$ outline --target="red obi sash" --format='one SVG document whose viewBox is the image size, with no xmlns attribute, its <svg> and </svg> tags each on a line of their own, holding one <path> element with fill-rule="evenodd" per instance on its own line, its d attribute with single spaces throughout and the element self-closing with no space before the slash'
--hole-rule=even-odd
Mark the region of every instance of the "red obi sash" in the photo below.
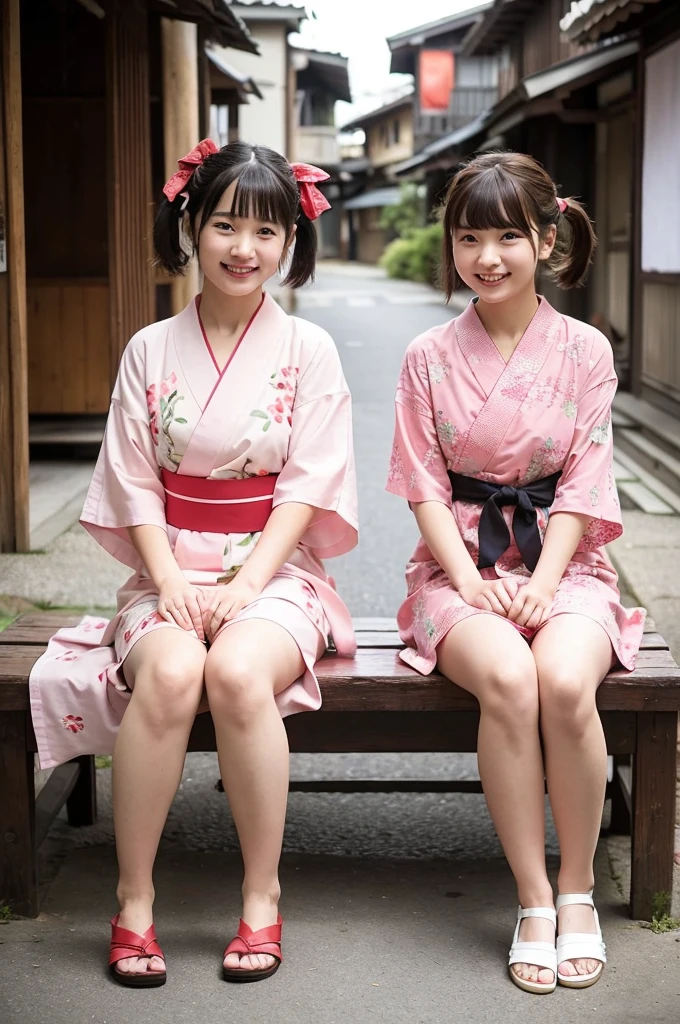
<svg viewBox="0 0 680 1024">
<path fill-rule="evenodd" d="M 162 469 L 161 478 L 166 494 L 165 514 L 167 523 L 172 526 L 197 532 L 228 533 L 243 533 L 258 532 L 263 529 L 272 511 L 276 474 L 239 479 L 215 479 L 183 475 Z"/>
</svg>

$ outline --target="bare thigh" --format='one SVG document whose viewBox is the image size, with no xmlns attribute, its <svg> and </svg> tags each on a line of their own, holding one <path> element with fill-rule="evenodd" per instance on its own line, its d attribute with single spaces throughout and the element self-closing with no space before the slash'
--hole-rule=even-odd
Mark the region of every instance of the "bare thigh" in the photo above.
<svg viewBox="0 0 680 1024">
<path fill-rule="evenodd" d="M 573 613 L 563 613 L 550 620 L 539 630 L 530 646 L 538 669 L 539 685 L 545 694 L 548 688 L 554 696 L 570 701 L 577 701 L 581 696 L 588 697 L 593 695 L 611 668 L 615 658 L 611 642 L 603 627 L 589 617 Z"/>
<path fill-rule="evenodd" d="M 249 675 L 255 685 L 260 682 L 272 687 L 274 695 L 280 693 L 304 673 L 306 668 L 299 646 L 291 634 L 281 625 L 266 619 L 252 618 L 229 625 L 221 631 L 208 652 L 206 663 L 206 674 L 224 677 Z M 319 655 L 323 653 L 324 645 L 321 637 Z"/>
<path fill-rule="evenodd" d="M 481 703 L 488 694 L 487 687 L 506 679 L 509 685 L 516 680 L 520 686 L 524 677 L 528 686 L 535 684 L 535 667 L 532 652 L 522 636 L 511 623 L 493 614 L 478 614 L 463 620 L 452 627 L 437 647 L 438 669 L 449 679 L 475 695 Z"/>
<path fill-rule="evenodd" d="M 190 633 L 179 628 L 175 629 L 160 628 L 142 636 L 134 645 L 125 659 L 122 668 L 128 687 L 133 691 L 139 673 L 152 668 L 157 671 L 165 664 L 174 666 L 178 664 L 200 668 L 204 667 L 206 656 L 206 646 Z"/>
</svg>

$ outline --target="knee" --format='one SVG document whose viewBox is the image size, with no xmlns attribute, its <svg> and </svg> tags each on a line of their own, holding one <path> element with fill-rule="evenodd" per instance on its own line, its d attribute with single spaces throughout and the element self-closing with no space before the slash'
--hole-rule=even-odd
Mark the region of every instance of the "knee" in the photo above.
<svg viewBox="0 0 680 1024">
<path fill-rule="evenodd" d="M 203 667 L 200 656 L 195 658 L 175 654 L 166 663 L 155 663 L 138 672 L 133 691 L 133 699 L 150 727 L 160 733 L 192 721 L 196 714 L 201 697 L 203 685 Z"/>
<path fill-rule="evenodd" d="M 538 711 L 539 707 L 537 679 L 535 669 L 531 663 L 520 665 L 499 665 L 494 668 L 485 682 L 480 698 L 480 704 L 483 712 L 513 728 L 524 728 L 528 725 L 536 725 L 538 720 Z"/>
<path fill-rule="evenodd" d="M 552 668 L 539 674 L 539 696 L 542 722 L 549 727 L 552 723 L 558 728 L 569 733 L 579 735 L 583 733 L 596 711 L 595 694 L 586 686 L 578 673 L 565 668 Z"/>
<path fill-rule="evenodd" d="M 212 661 L 209 657 L 206 665 L 205 682 L 211 714 L 239 726 L 246 725 L 261 712 L 266 705 L 273 700 L 273 686 L 267 686 L 260 669 L 248 658 L 231 657 L 225 664 L 224 659 Z"/>
</svg>

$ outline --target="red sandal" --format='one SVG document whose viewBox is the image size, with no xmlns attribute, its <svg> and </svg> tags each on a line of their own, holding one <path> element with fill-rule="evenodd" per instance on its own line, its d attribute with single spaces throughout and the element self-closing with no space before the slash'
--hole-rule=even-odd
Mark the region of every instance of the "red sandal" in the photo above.
<svg viewBox="0 0 680 1024">
<path fill-rule="evenodd" d="M 165 984 L 167 975 L 165 971 L 149 971 L 137 974 L 125 974 L 117 970 L 115 965 L 121 960 L 132 957 L 146 957 L 157 956 L 165 960 L 163 952 L 156 939 L 155 927 L 153 923 L 142 936 L 119 926 L 118 922 L 120 915 L 118 914 L 111 921 L 112 932 L 109 961 L 109 972 L 112 978 L 122 985 L 130 987 L 157 987 Z"/>
<path fill-rule="evenodd" d="M 226 981 L 242 983 L 263 980 L 272 976 L 278 969 L 282 961 L 281 937 L 283 920 L 279 913 L 276 924 L 254 931 L 240 918 L 237 936 L 229 943 L 224 953 L 223 960 L 229 953 L 240 953 L 241 955 L 262 954 L 273 956 L 277 961 L 271 967 L 260 969 L 228 968 L 223 965 L 223 976 Z"/>
</svg>

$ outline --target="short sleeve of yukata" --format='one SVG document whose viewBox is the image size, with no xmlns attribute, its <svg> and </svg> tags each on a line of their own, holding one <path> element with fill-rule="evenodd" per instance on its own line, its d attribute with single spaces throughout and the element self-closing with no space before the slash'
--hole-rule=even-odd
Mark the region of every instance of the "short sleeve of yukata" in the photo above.
<svg viewBox="0 0 680 1024">
<path fill-rule="evenodd" d="M 610 542 L 620 536 L 623 530 L 620 508 L 613 472 L 613 443 L 611 419 L 611 408 L 617 385 L 611 347 L 605 336 L 594 330 L 590 358 L 590 371 L 578 400 L 575 427 L 572 443 L 562 471 L 551 513 L 570 512 L 592 517 L 585 538 L 586 546 L 594 549 Z"/>
<path fill-rule="evenodd" d="M 421 336 L 410 345 L 404 356 L 395 397 L 395 427 L 387 486 L 387 490 L 412 502 L 435 501 L 451 506 L 451 486 L 447 473 L 447 465 L 439 440 L 432 400 L 425 348 L 425 336 Z"/>
</svg>

